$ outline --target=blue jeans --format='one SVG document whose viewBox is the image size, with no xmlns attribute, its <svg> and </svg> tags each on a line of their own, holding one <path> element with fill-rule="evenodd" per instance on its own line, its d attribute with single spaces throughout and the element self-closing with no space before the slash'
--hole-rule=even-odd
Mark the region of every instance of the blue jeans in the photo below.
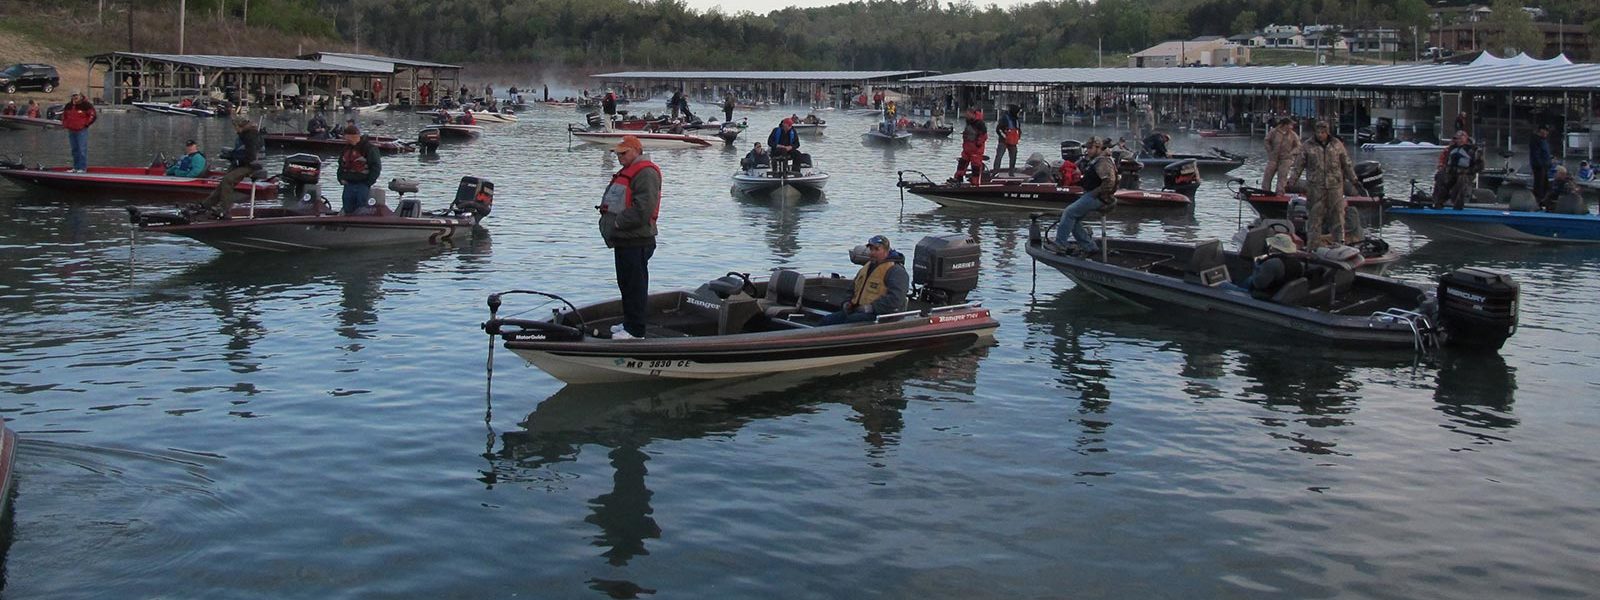
<svg viewBox="0 0 1600 600">
<path fill-rule="evenodd" d="M 652 243 L 648 245 L 628 246 L 621 246 L 614 248 L 614 255 L 618 286 L 620 291 L 623 311 L 623 326 L 628 333 L 637 338 L 644 338 L 646 330 L 649 305 L 648 296 L 648 262 L 653 255 L 656 246 Z"/>
<path fill-rule="evenodd" d="M 1088 228 L 1082 223 L 1082 219 L 1091 212 L 1099 209 L 1103 206 L 1093 191 L 1085 194 L 1064 209 L 1057 225 L 1055 243 L 1062 248 L 1067 248 L 1069 233 L 1080 249 L 1086 252 L 1094 252 L 1098 249 Z"/>
<path fill-rule="evenodd" d="M 359 210 L 367 206 L 371 193 L 371 185 L 360 183 L 346 183 L 343 189 L 343 214 L 348 215 L 354 215 Z"/>
<path fill-rule="evenodd" d="M 834 325 L 856 322 L 872 322 L 876 320 L 877 314 L 870 312 L 863 312 L 853 311 L 847 312 L 842 310 L 825 315 L 819 322 L 819 326 Z"/>
<path fill-rule="evenodd" d="M 71 151 L 74 170 L 85 170 L 87 167 L 87 129 L 75 131 L 69 131 L 68 135 Z"/>
</svg>

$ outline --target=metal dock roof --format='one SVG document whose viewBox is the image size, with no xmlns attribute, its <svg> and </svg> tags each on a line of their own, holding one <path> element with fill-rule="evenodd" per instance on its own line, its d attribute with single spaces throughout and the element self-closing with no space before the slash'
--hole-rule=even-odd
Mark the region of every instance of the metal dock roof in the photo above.
<svg viewBox="0 0 1600 600">
<path fill-rule="evenodd" d="M 214 55 L 188 55 L 121 52 L 114 52 L 90 56 L 90 59 L 109 59 L 115 57 L 127 57 L 167 62 L 205 68 L 236 69 L 263 71 L 336 72 L 375 74 L 391 74 L 392 70 L 379 69 L 308 60 L 287 58 L 253 57 Z"/>
<path fill-rule="evenodd" d="M 1593 92 L 1600 91 L 1600 64 L 1532 66 L 1412 65 L 1251 66 L 1242 67 L 1074 68 L 998 69 L 915 78 L 905 82 L 915 84 L 993 84 L 1049 86 L 1060 85 L 1150 87 L 1271 88 L 1428 90 L 1446 89 Z"/>
<path fill-rule="evenodd" d="M 912 71 L 629 71 L 592 75 L 596 79 L 646 79 L 669 80 L 728 80 L 751 81 L 784 80 L 789 81 L 858 81 L 880 79 L 901 79 L 936 74 L 936 71 L 914 70 Z"/>
<path fill-rule="evenodd" d="M 385 63 L 416 68 L 431 68 L 460 69 L 460 66 L 447 64 L 365 54 L 338 52 L 317 52 L 298 57 L 303 59 L 318 60 L 322 62 L 355 66 L 367 66 L 367 63 Z M 341 62 L 342 58 L 347 62 Z"/>
</svg>

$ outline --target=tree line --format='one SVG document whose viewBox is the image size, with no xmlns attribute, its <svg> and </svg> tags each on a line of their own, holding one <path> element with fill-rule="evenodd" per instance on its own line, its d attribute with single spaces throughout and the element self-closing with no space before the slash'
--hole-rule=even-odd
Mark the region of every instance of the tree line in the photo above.
<svg viewBox="0 0 1600 600">
<path fill-rule="evenodd" d="M 953 71 L 1001 67 L 1095 66 L 1101 53 L 1121 55 L 1164 41 L 1204 35 L 1232 35 L 1272 24 L 1336 24 L 1348 29 L 1384 26 L 1426 32 L 1439 25 L 1431 16 L 1434 9 L 1423 0 L 1049 0 L 1004 8 L 961 0 L 870 0 L 813 8 L 786 8 L 762 14 L 691 10 L 682 0 L 335 0 L 320 3 L 329 18 L 308 23 L 300 13 L 301 0 L 251 0 L 291 8 L 301 26 L 332 24 L 341 36 L 375 52 L 450 62 L 505 61 L 560 68 L 746 69 L 753 70 L 818 69 L 872 70 L 918 68 Z M 1500 0 L 1494 19 L 1505 20 L 1507 34 L 1495 40 L 1537 55 L 1542 48 L 1516 1 Z M 1592 0 L 1544 0 L 1548 19 L 1583 24 L 1600 33 L 1600 3 Z M 1400 35 L 1409 47 L 1411 35 Z"/>
</svg>

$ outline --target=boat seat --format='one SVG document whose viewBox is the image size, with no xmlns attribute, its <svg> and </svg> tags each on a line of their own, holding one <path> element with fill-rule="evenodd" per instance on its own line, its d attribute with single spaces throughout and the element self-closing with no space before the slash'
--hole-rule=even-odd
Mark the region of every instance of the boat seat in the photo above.
<svg viewBox="0 0 1600 600">
<path fill-rule="evenodd" d="M 709 283 L 698 290 L 684 295 L 677 311 L 679 318 L 672 321 L 678 329 L 688 331 L 692 335 L 724 335 L 741 333 L 750 320 L 760 313 L 759 300 L 746 295 L 721 297 L 714 292 L 709 293 Z"/>
<path fill-rule="evenodd" d="M 396 178 L 391 180 L 388 185 L 389 190 L 400 194 L 415 193 L 419 192 L 419 185 L 417 180 Z"/>
<path fill-rule="evenodd" d="M 1210 287 L 1214 287 L 1231 280 L 1226 265 L 1220 240 L 1212 239 L 1196 245 L 1184 272 L 1184 280 L 1191 283 L 1196 283 Z"/>
<path fill-rule="evenodd" d="M 780 269 L 775 271 L 769 280 L 765 296 L 759 302 L 763 314 L 772 319 L 778 319 L 803 312 L 802 304 L 805 290 L 805 277 L 799 272 L 788 269 Z"/>
<path fill-rule="evenodd" d="M 1287 282 L 1270 298 L 1270 302 L 1291 306 L 1300 306 L 1304 304 L 1309 293 L 1309 283 L 1307 279 L 1302 277 Z"/>
<path fill-rule="evenodd" d="M 1262 225 L 1247 230 L 1240 251 L 1241 257 L 1253 260 L 1268 253 L 1266 241 L 1275 231 L 1270 225 Z"/>
</svg>

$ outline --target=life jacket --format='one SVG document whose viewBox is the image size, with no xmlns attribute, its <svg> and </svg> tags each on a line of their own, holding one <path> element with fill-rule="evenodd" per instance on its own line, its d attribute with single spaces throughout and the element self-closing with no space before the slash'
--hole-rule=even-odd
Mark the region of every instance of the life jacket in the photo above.
<svg viewBox="0 0 1600 600">
<path fill-rule="evenodd" d="M 1060 185 L 1065 186 L 1077 185 L 1083 177 L 1075 162 L 1064 160 L 1059 170 Z"/>
<path fill-rule="evenodd" d="M 1263 257 L 1260 262 L 1264 263 L 1270 260 L 1279 260 L 1284 266 L 1283 276 L 1270 285 L 1263 288 L 1252 289 L 1252 293 L 1270 298 L 1289 282 L 1306 276 L 1309 270 L 1310 260 L 1306 256 L 1296 253 L 1286 253 L 1272 252 Z"/>
<path fill-rule="evenodd" d="M 896 263 L 891 259 L 887 259 L 879 263 L 870 263 L 862 267 L 855 278 L 851 302 L 853 306 L 866 306 L 870 305 L 887 293 L 886 276 Z"/>
<path fill-rule="evenodd" d="M 1448 160 L 1447 165 L 1452 171 L 1463 172 L 1470 170 L 1473 165 L 1475 149 L 1472 145 L 1463 145 L 1461 146 L 1454 146 L 1447 151 Z"/>
<path fill-rule="evenodd" d="M 1081 176 L 1078 183 L 1085 193 L 1093 192 L 1104 184 L 1104 177 L 1098 174 L 1096 166 L 1100 161 L 1111 159 L 1104 155 L 1102 155 L 1089 160 L 1081 170 Z M 1100 198 L 1102 203 L 1111 201 L 1111 198 Z"/>
<path fill-rule="evenodd" d="M 339 174 L 346 179 L 365 179 L 369 172 L 370 166 L 368 162 L 366 152 L 371 143 L 364 137 L 359 143 L 353 146 L 347 146 L 341 155 L 339 162 Z"/>
<path fill-rule="evenodd" d="M 783 145 L 798 149 L 799 146 L 798 131 L 792 128 L 786 133 L 783 131 L 781 126 L 775 128 L 769 136 L 768 145 L 771 148 L 775 148 L 779 145 Z"/>
<path fill-rule="evenodd" d="M 641 158 L 629 165 L 622 168 L 615 174 L 603 195 L 602 204 L 606 209 L 607 213 L 618 214 L 634 205 L 631 187 L 631 180 L 637 176 L 639 172 L 647 168 L 655 170 L 659 176 L 660 168 L 652 162 Z M 654 213 L 650 215 L 650 223 L 655 223 L 658 218 L 660 206 L 658 202 Z"/>
</svg>

